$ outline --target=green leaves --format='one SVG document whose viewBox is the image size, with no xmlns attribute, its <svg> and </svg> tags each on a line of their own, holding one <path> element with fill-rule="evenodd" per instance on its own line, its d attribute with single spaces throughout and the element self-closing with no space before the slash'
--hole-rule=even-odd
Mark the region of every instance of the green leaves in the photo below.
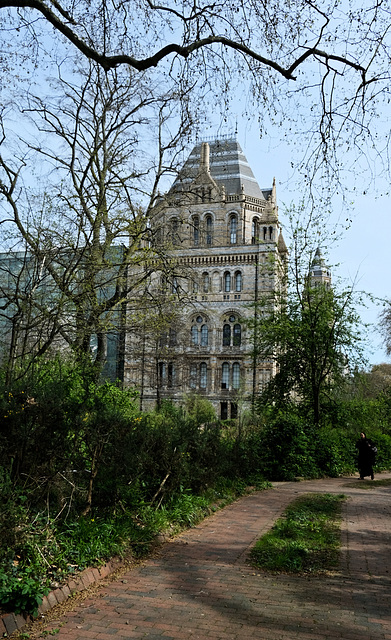
<svg viewBox="0 0 391 640">
<path fill-rule="evenodd" d="M 36 575 L 33 568 L 24 568 L 20 572 L 15 565 L 8 567 L 6 569 L 0 568 L 0 607 L 12 612 L 17 613 L 29 612 L 35 615 L 39 606 L 42 602 L 43 596 L 49 592 L 48 588 L 44 586 L 44 582 L 41 576 Z"/>
</svg>

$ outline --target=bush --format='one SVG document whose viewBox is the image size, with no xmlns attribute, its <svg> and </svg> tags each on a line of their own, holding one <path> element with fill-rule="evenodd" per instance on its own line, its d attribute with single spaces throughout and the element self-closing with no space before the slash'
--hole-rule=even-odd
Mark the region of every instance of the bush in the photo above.
<svg viewBox="0 0 391 640">
<path fill-rule="evenodd" d="M 329 477 L 337 477 L 348 472 L 354 472 L 356 466 L 355 461 L 356 457 L 355 442 L 352 437 L 340 430 L 329 427 L 323 427 L 313 434 L 314 455 L 314 459 L 320 474 Z"/>
<path fill-rule="evenodd" d="M 311 440 L 306 431 L 306 424 L 295 413 L 284 413 L 279 411 L 275 417 L 271 418 L 267 425 L 262 431 L 259 445 L 263 460 L 262 469 L 265 477 L 271 480 L 293 480 L 296 476 L 316 477 L 319 472 L 313 454 L 313 448 Z"/>
<path fill-rule="evenodd" d="M 43 577 L 35 575 L 33 569 L 26 568 L 22 571 L 18 571 L 17 567 L 12 564 L 8 564 L 4 568 L 0 568 L 0 606 L 7 611 L 19 614 L 19 613 L 28 612 L 34 615 L 36 614 L 39 606 L 42 602 L 43 596 L 49 594 L 49 589 L 43 586 Z"/>
</svg>

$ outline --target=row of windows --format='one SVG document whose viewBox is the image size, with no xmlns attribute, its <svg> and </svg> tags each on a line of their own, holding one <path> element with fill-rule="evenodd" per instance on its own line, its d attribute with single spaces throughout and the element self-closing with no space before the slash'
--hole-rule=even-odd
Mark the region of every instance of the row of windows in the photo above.
<svg viewBox="0 0 391 640">
<path fill-rule="evenodd" d="M 254 218 L 252 222 L 251 242 L 254 244 L 259 243 L 262 236 L 262 241 L 273 240 L 273 227 L 271 226 L 268 227 L 266 226 L 261 227 L 259 220 L 260 219 Z"/>
<path fill-rule="evenodd" d="M 232 290 L 236 292 L 241 292 L 243 287 L 243 279 L 241 271 L 236 271 L 233 275 L 228 271 L 226 271 L 223 276 L 222 287 L 225 292 L 231 292 Z M 210 275 L 207 271 L 202 274 L 202 289 L 203 293 L 207 293 L 211 291 L 212 287 L 212 283 Z M 193 281 L 193 293 L 198 293 L 198 285 L 197 281 Z M 219 288 L 219 283 L 217 285 Z"/>
<path fill-rule="evenodd" d="M 232 419 L 236 419 L 238 415 L 238 410 L 237 403 L 224 401 L 220 403 L 220 416 L 222 420 Z M 230 410 L 230 416 L 229 413 L 229 408 Z"/>
<path fill-rule="evenodd" d="M 221 366 L 221 389 L 232 389 L 236 390 L 240 388 L 240 363 L 235 363 L 231 364 L 225 361 Z M 208 370 L 207 363 L 202 362 L 200 363 L 192 363 L 190 366 L 189 386 L 193 389 L 207 389 L 208 385 Z M 159 386 L 165 386 L 170 389 L 176 385 L 176 377 L 175 364 L 171 363 L 159 362 L 158 372 L 159 380 Z"/>
<path fill-rule="evenodd" d="M 237 271 L 232 275 L 230 272 L 226 271 L 223 276 L 222 282 L 214 282 L 213 289 L 220 289 L 222 283 L 223 291 L 227 293 L 232 291 L 237 292 L 241 292 L 243 287 L 243 279 L 241 271 Z M 202 289 L 203 293 L 209 293 L 212 289 L 212 281 L 208 272 L 204 272 L 202 275 Z M 173 276 L 171 284 L 171 291 L 174 295 L 180 292 L 180 287 L 177 276 Z M 198 293 L 199 287 L 198 281 L 194 280 L 193 283 L 193 293 Z M 167 283 L 164 277 L 161 280 L 161 289 L 163 290 Z"/>
<path fill-rule="evenodd" d="M 207 215 L 205 219 L 205 223 L 201 231 L 200 216 L 193 216 L 191 222 L 191 241 L 194 247 L 204 243 L 208 246 L 213 245 L 214 223 L 212 215 Z M 251 230 L 251 240 L 252 244 L 259 243 L 262 237 L 263 241 L 273 240 L 273 226 L 261 226 L 259 218 L 253 218 Z M 237 244 L 239 240 L 239 236 L 238 231 L 239 227 L 239 223 L 237 214 L 231 214 L 228 225 L 228 239 L 230 244 Z M 179 230 L 180 222 L 177 218 L 170 219 L 169 230 L 169 239 L 173 245 L 178 245 L 181 241 Z"/>
<path fill-rule="evenodd" d="M 231 316 L 229 321 L 235 324 L 231 324 L 227 322 L 223 324 L 223 335 L 222 344 L 227 347 L 234 346 L 241 346 L 242 336 L 242 329 L 240 324 L 235 321 L 235 316 Z M 209 328 L 205 320 L 202 316 L 197 316 L 196 321 L 191 328 L 191 343 L 196 346 L 207 347 L 209 342 Z"/>
<path fill-rule="evenodd" d="M 240 363 L 235 363 L 231 364 L 225 361 L 221 366 L 221 388 L 228 390 L 229 388 L 236 390 L 240 388 Z M 199 364 L 193 363 L 190 368 L 190 388 L 195 389 L 195 388 L 206 389 L 208 381 L 208 368 L 206 363 L 204 362 Z"/>
<path fill-rule="evenodd" d="M 234 346 L 241 346 L 242 338 L 242 329 L 241 325 L 237 320 L 237 316 L 233 315 L 228 316 L 222 327 L 222 345 L 227 347 Z M 193 319 L 193 323 L 190 330 L 191 345 L 205 347 L 209 346 L 209 328 L 206 317 L 199 315 Z M 159 341 L 159 346 L 163 348 L 167 346 L 173 347 L 177 345 L 177 333 L 175 329 L 171 327 L 168 331 L 161 334 Z"/>
</svg>

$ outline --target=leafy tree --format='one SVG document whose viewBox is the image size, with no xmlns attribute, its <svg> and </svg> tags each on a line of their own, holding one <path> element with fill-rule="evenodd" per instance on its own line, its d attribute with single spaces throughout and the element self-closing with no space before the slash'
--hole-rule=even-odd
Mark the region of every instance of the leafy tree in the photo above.
<svg viewBox="0 0 391 640">
<path fill-rule="evenodd" d="M 329 403 L 333 390 L 341 385 L 350 369 L 356 366 L 361 357 L 359 319 L 355 306 L 355 296 L 352 288 L 342 290 L 329 286 L 328 277 L 319 279 L 316 274 L 328 273 L 318 250 L 315 255 L 310 251 L 305 274 L 302 269 L 304 258 L 302 253 L 294 253 L 292 263 L 292 280 L 287 290 L 277 291 L 258 300 L 253 322 L 255 355 L 258 360 L 271 360 L 275 366 L 276 376 L 271 379 L 259 400 L 260 404 L 271 403 L 280 408 L 299 403 L 303 413 L 317 425 L 325 421 L 325 406 Z"/>
<path fill-rule="evenodd" d="M 391 355 L 391 301 L 387 301 L 380 315 L 380 327 L 383 334 L 384 342 L 386 349 L 387 355 Z"/>
</svg>

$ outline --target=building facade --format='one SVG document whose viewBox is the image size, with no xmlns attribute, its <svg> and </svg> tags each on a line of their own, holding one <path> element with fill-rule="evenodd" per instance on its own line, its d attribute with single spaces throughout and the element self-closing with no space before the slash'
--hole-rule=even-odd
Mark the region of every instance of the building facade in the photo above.
<svg viewBox="0 0 391 640">
<path fill-rule="evenodd" d="M 254 355 L 252 330 L 249 323 L 258 312 L 257 303 L 264 296 L 285 288 L 287 252 L 279 224 L 275 181 L 269 189 L 260 188 L 236 138 L 225 138 L 196 145 L 171 188 L 157 203 L 151 219 L 152 240 L 158 250 L 163 246 L 169 258 L 170 269 L 149 282 L 151 297 L 164 312 L 159 316 L 144 315 L 138 328 L 126 332 L 124 385 L 135 385 L 140 391 L 142 407 L 146 408 L 167 397 L 180 402 L 186 394 L 196 393 L 210 400 L 222 419 L 236 418 L 239 405 L 249 406 L 255 396 L 275 373 L 273 362 L 259 362 Z"/>
</svg>

